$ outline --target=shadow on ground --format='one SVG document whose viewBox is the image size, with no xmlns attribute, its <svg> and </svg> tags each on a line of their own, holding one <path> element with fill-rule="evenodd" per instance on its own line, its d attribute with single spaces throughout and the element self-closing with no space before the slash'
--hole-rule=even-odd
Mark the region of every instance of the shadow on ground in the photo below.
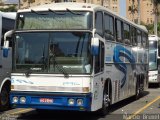
<svg viewBox="0 0 160 120">
<path fill-rule="evenodd" d="M 83 112 L 67 111 L 47 111 L 43 112 L 41 110 L 40 112 L 35 110 L 22 114 L 16 119 L 20 120 L 114 120 L 113 116 L 114 118 L 115 116 L 115 119 L 119 117 L 119 115 L 115 115 L 111 113 L 113 112 L 129 104 L 130 104 L 135 101 L 134 97 L 129 97 L 131 98 L 126 99 L 111 106 L 110 110 L 110 114 L 106 116 L 101 116 L 96 112 Z M 141 95 L 141 99 L 142 98 L 150 93 L 147 91 L 146 91 Z"/>
</svg>

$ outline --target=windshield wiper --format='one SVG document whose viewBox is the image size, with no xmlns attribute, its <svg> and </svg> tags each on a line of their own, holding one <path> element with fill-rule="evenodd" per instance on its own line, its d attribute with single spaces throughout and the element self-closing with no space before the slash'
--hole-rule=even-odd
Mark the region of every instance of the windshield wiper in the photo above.
<svg viewBox="0 0 160 120">
<path fill-rule="evenodd" d="M 29 77 L 32 72 L 33 71 L 29 68 L 25 73 L 26 77 Z"/>
<path fill-rule="evenodd" d="M 65 15 L 67 13 L 62 13 L 54 11 L 50 9 L 47 10 L 54 13 L 54 14 L 61 15 Z"/>
<path fill-rule="evenodd" d="M 57 63 L 55 58 L 57 57 L 55 55 L 52 51 L 51 53 L 53 60 L 53 64 L 55 64 L 55 66 L 60 72 L 64 74 L 64 77 L 68 78 L 69 76 L 65 69 L 62 67 L 64 66 L 62 66 Z"/>
<path fill-rule="evenodd" d="M 67 11 L 73 14 L 78 15 L 84 15 L 82 13 L 78 13 L 70 10 L 71 9 L 66 8 Z"/>
<path fill-rule="evenodd" d="M 49 14 L 43 13 L 42 13 L 35 11 L 31 9 L 31 12 L 35 13 L 39 15 L 47 15 Z"/>
</svg>

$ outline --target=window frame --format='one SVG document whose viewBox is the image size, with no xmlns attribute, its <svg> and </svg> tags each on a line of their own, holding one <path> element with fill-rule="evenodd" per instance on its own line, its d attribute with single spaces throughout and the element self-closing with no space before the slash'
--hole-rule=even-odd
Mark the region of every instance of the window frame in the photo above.
<svg viewBox="0 0 160 120">
<path fill-rule="evenodd" d="M 117 18 L 115 20 L 115 27 L 116 37 L 116 41 L 122 43 L 123 43 L 123 21 Z M 117 22 L 120 22 L 120 29 L 119 27 L 120 31 L 120 34 L 118 35 L 117 29 L 118 25 L 117 27 Z M 120 37 L 122 38 L 118 38 L 118 36 L 121 35 Z M 119 39 L 119 40 L 118 41 L 118 39 Z"/>
<path fill-rule="evenodd" d="M 105 12 L 104 15 L 104 21 L 103 19 L 104 23 L 104 34 L 105 39 L 106 39 L 109 40 L 107 39 L 114 41 L 115 41 L 115 33 L 114 35 L 115 27 L 114 16 L 110 15 Z M 110 33 L 105 32 L 107 29 L 106 30 L 107 25 L 106 27 L 107 24 L 106 23 L 107 19 L 106 21 L 107 18 L 108 16 L 109 21 L 108 28 L 109 26 L 108 30 L 109 28 L 108 32 Z M 111 28 L 112 25 L 112 30 Z M 105 20 L 105 18 L 106 18 L 106 19 Z M 106 34 L 107 34 L 107 35 L 106 36 Z"/>
<path fill-rule="evenodd" d="M 96 28 L 96 33 L 102 37 L 103 37 L 104 33 L 103 31 L 104 31 L 103 23 L 104 21 L 103 21 L 103 12 L 102 11 L 97 11 L 95 12 L 95 28 Z M 97 29 L 97 23 L 96 23 L 97 18 L 100 19 L 100 17 L 97 17 L 97 14 L 100 13 L 102 15 L 102 20 L 101 23 L 102 23 L 101 25 L 102 25 L 101 27 L 101 32 L 100 29 Z M 99 26 L 99 24 L 98 25 Z M 99 30 L 99 31 L 98 30 Z M 100 31 L 100 32 L 99 31 Z"/>
<path fill-rule="evenodd" d="M 130 32 L 130 28 L 132 28 L 129 26 L 131 25 L 125 22 L 123 22 L 123 40 L 125 44 L 131 45 L 132 41 L 130 36 L 131 36 Z M 125 30 L 126 26 L 125 28 L 126 25 L 129 29 L 128 30 L 128 37 L 127 39 L 127 35 L 125 35 Z M 127 29 L 126 28 L 126 30 L 127 30 Z"/>
</svg>

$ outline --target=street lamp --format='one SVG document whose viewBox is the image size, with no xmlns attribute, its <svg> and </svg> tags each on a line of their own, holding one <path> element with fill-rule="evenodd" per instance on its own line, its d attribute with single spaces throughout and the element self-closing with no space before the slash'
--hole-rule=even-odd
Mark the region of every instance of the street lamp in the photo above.
<svg viewBox="0 0 160 120">
<path fill-rule="evenodd" d="M 20 9 L 20 3 L 21 5 L 20 1 L 21 0 L 18 0 L 18 9 Z"/>
</svg>

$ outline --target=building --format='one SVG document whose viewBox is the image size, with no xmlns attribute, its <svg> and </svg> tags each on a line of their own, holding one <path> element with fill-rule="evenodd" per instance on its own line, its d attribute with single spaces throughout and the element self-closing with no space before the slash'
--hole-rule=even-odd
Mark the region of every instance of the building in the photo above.
<svg viewBox="0 0 160 120">
<path fill-rule="evenodd" d="M 21 9 L 31 7 L 32 6 L 36 6 L 44 4 L 48 4 L 55 1 L 56 0 L 21 0 L 21 4 L 20 2 L 21 6 L 20 7 Z"/>
<path fill-rule="evenodd" d="M 35 6 L 44 4 L 48 4 L 54 2 L 81 2 L 85 3 L 83 2 L 97 4 L 102 5 L 112 10 L 118 14 L 119 14 L 119 1 L 121 0 L 21 0 L 21 9 L 30 7 L 31 6 Z"/>
<path fill-rule="evenodd" d="M 126 1 L 126 5 L 127 11 L 126 9 L 127 17 L 127 18 L 137 23 L 139 17 L 141 19 L 139 20 L 145 24 L 153 24 L 154 22 L 154 15 L 155 17 L 153 10 L 154 6 L 152 2 L 152 0 L 140 0 L 140 10 L 139 8 L 140 13 L 138 16 L 138 0 L 128 0 Z M 132 8 L 132 12 L 131 10 Z"/>
<path fill-rule="evenodd" d="M 53 2 L 83 2 L 97 4 L 102 5 L 107 8 L 111 9 L 113 11 L 118 14 L 120 14 L 120 9 L 121 11 L 126 10 L 126 14 L 125 17 L 126 17 L 130 20 L 136 23 L 138 23 L 138 17 L 142 23 L 147 24 L 153 24 L 154 22 L 154 16 L 155 16 L 153 12 L 154 4 L 153 6 L 152 0 L 139 0 L 140 2 L 140 15 L 138 15 L 138 0 L 21 0 L 21 9 L 28 8 L 28 7 L 40 5 L 45 4 L 49 4 Z M 127 2 L 124 4 L 126 4 L 125 8 L 120 6 L 120 2 Z M 131 9 L 133 8 L 133 10 L 131 13 Z M 160 21 L 160 16 L 159 19 Z"/>
<path fill-rule="evenodd" d="M 0 0 L 0 8 L 7 8 L 11 6 L 17 5 L 18 1 L 19 0 Z"/>
<path fill-rule="evenodd" d="M 121 0 L 103 0 L 103 6 L 110 9 L 116 13 L 119 14 L 120 9 L 119 8 L 119 1 Z M 96 3 L 96 0 L 93 2 Z"/>
</svg>

